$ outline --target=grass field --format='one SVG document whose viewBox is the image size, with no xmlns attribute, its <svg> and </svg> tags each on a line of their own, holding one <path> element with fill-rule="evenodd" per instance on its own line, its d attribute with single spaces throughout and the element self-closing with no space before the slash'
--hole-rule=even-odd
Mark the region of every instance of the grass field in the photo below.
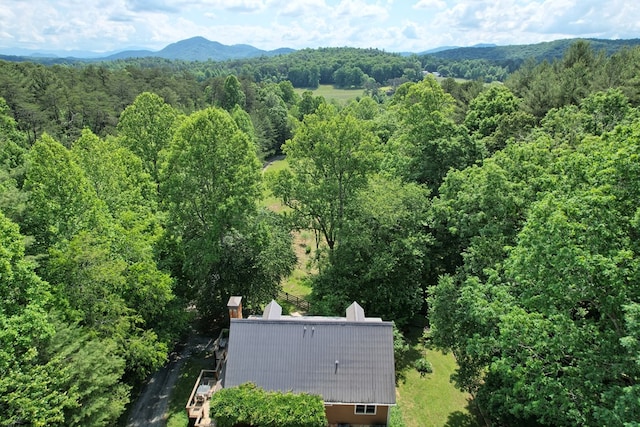
<svg viewBox="0 0 640 427">
<path fill-rule="evenodd" d="M 283 291 L 296 296 L 303 298 L 310 294 L 311 289 L 305 279 L 315 271 L 309 263 L 315 249 L 315 239 L 312 232 L 304 230 L 293 232 L 294 248 L 298 261 L 296 268 L 290 276 L 283 283 Z M 282 205 L 279 199 L 274 196 L 266 187 L 265 190 L 262 205 L 275 212 L 284 212 L 287 208 Z M 271 162 L 262 172 L 266 175 L 287 168 L 288 164 L 286 159 L 282 159 Z"/>
<path fill-rule="evenodd" d="M 433 367 L 433 372 L 422 377 L 414 367 L 407 367 L 402 372 L 402 378 L 397 387 L 397 403 L 401 409 L 403 422 L 407 427 L 479 427 L 475 417 L 469 410 L 469 395 L 456 389 L 449 379 L 456 366 L 455 360 L 451 354 L 445 355 L 439 351 L 424 349 L 418 346 L 420 353 L 425 355 Z"/>
<path fill-rule="evenodd" d="M 322 96 L 328 101 L 332 100 L 336 100 L 340 104 L 345 105 L 350 101 L 363 96 L 364 92 L 363 88 L 357 89 L 337 89 L 332 86 L 334 85 L 321 85 L 316 89 L 312 90 L 314 96 Z M 310 89 L 302 89 L 296 88 L 295 90 L 299 95 Z"/>
</svg>

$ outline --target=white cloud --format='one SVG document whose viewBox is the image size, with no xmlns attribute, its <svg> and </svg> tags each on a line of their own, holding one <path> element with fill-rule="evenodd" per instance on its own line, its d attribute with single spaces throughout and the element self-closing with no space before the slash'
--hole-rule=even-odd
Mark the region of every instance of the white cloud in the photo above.
<svg viewBox="0 0 640 427">
<path fill-rule="evenodd" d="M 377 4 L 370 4 L 362 0 L 342 0 L 334 10 L 334 16 L 348 17 L 349 19 L 358 18 L 374 18 L 382 20 L 386 19 L 388 15 L 387 9 Z"/>
<path fill-rule="evenodd" d="M 302 0 L 298 1 L 292 1 L 288 2 L 278 9 L 278 15 L 294 18 L 298 18 L 308 16 L 321 16 L 328 12 L 329 8 L 324 0 Z"/>
<path fill-rule="evenodd" d="M 446 3 L 442 0 L 421 0 L 419 1 L 413 5 L 413 9 L 442 9 L 446 8 Z"/>
<path fill-rule="evenodd" d="M 158 49 L 182 39 L 199 35 L 227 44 L 249 43 L 260 48 L 338 46 L 376 47 L 394 51 L 420 51 L 443 45 L 470 45 L 482 42 L 502 44 L 522 44 L 571 37 L 628 38 L 640 35 L 640 8 L 628 0 L 476 0 L 416 0 L 408 1 L 378 0 L 31 0 L 4 0 L 0 12 L 0 47 L 35 48 L 44 50 L 77 49 L 104 51 L 134 46 Z"/>
</svg>

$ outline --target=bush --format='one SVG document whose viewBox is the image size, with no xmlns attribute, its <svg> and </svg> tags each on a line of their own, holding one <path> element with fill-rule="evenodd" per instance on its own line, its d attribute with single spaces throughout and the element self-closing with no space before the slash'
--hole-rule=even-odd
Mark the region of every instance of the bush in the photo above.
<svg viewBox="0 0 640 427">
<path fill-rule="evenodd" d="M 390 411 L 391 411 L 388 427 L 406 427 L 406 425 L 403 419 L 400 407 L 401 406 L 398 405 L 391 407 Z"/>
<path fill-rule="evenodd" d="M 434 372 L 431 364 L 425 357 L 419 359 L 414 362 L 414 366 L 419 373 L 420 373 L 422 377 L 426 375 L 425 374 Z"/>
<path fill-rule="evenodd" d="M 247 383 L 239 386 L 221 390 L 213 395 L 210 405 L 211 406 L 210 415 L 220 427 L 232 427 L 238 424 L 245 424 L 264 427 L 325 427 L 327 423 L 323 402 L 320 396 L 302 393 L 298 394 L 266 391 L 251 383 Z"/>
</svg>

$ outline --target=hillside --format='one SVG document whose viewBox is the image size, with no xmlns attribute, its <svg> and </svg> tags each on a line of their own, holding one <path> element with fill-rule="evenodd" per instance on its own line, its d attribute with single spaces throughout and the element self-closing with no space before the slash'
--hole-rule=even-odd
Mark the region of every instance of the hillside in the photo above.
<svg viewBox="0 0 640 427">
<path fill-rule="evenodd" d="M 154 57 L 171 60 L 194 61 L 222 61 L 238 59 L 245 59 L 264 56 L 268 57 L 287 54 L 295 51 L 289 48 L 280 48 L 269 51 L 260 49 L 253 46 L 244 44 L 232 45 L 225 45 L 215 41 L 211 41 L 203 37 L 194 37 L 170 44 L 158 51 L 142 49 L 128 50 L 117 52 L 112 52 L 101 55 L 92 52 L 78 51 L 62 52 L 52 51 L 43 52 L 32 50 L 20 50 L 10 49 L 0 53 L 0 59 L 15 62 L 31 61 L 49 65 L 76 62 L 111 61 L 135 58 L 150 58 Z"/>
<path fill-rule="evenodd" d="M 222 61 L 233 59 L 241 59 L 264 56 L 271 56 L 293 52 L 293 49 L 282 48 L 272 51 L 268 51 L 262 50 L 250 45 L 242 44 L 229 46 L 201 37 L 195 37 L 173 43 L 156 52 L 148 51 L 124 51 L 102 59 L 110 60 L 130 58 L 151 57 L 156 57 L 173 60 L 198 61 L 205 61 L 209 60 Z"/>
<path fill-rule="evenodd" d="M 535 44 L 519 45 L 497 46 L 480 46 L 456 48 L 427 53 L 426 54 L 439 58 L 456 61 L 482 59 L 495 62 L 522 62 L 530 57 L 537 61 L 550 60 L 561 58 L 567 48 L 573 43 L 582 39 L 564 39 L 550 42 L 544 42 Z M 597 52 L 602 51 L 609 55 L 625 47 L 631 47 L 640 45 L 640 39 L 613 40 L 595 39 L 585 39 L 590 42 L 593 50 Z"/>
</svg>

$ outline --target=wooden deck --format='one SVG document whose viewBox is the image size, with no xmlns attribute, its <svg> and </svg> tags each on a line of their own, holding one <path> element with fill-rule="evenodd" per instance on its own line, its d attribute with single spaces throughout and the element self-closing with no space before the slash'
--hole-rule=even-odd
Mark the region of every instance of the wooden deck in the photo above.
<svg viewBox="0 0 640 427">
<path fill-rule="evenodd" d="M 186 406 L 187 415 L 191 419 L 195 420 L 194 427 L 206 427 L 215 426 L 215 422 L 209 418 L 209 402 L 213 394 L 221 389 L 224 376 L 224 369 L 227 355 L 228 333 L 228 329 L 223 329 L 218 337 L 213 344 L 213 350 L 216 361 L 214 369 L 210 370 L 202 370 L 197 378 Z"/>
</svg>

